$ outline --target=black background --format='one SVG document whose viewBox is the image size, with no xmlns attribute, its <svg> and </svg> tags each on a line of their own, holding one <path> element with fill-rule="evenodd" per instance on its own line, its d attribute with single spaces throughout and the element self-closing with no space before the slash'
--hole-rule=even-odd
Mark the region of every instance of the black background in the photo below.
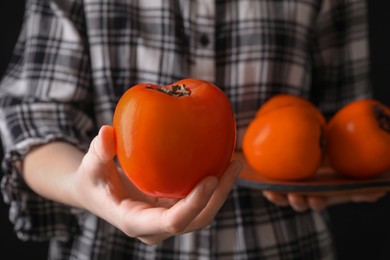
<svg viewBox="0 0 390 260">
<path fill-rule="evenodd" d="M 390 259 L 390 195 L 373 204 L 351 204 L 335 206 L 330 209 L 336 236 L 336 243 L 341 259 L 365 259 L 386 260 Z M 390 38 L 385 35 L 389 32 L 386 28 L 390 23 L 390 16 L 385 5 L 386 1 L 367 1 L 369 10 L 370 42 L 370 48 L 372 60 L 372 74 L 375 97 L 390 106 L 390 89 L 388 81 L 390 64 L 389 54 Z M 7 259 L 46 259 L 47 244 L 39 242 L 23 242 L 17 239 L 12 229 L 13 228 L 8 218 L 7 206 L 0 200 L 0 241 L 5 241 L 0 243 L 0 258 L 6 260 L 5 256 L 13 256 Z M 17 37 L 22 20 L 24 5 L 24 0 L 14 0 L 12 1 L 0 1 L 0 32 L 2 36 L 0 40 L 0 76 L 4 70 Z"/>
</svg>

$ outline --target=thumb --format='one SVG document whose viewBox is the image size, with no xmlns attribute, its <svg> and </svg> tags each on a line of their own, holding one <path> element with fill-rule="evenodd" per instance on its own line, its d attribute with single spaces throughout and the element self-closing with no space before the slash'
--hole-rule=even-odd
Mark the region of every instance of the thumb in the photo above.
<svg viewBox="0 0 390 260">
<path fill-rule="evenodd" d="M 88 153 L 89 154 L 95 159 L 96 159 L 98 163 L 104 164 L 111 163 L 114 158 L 116 154 L 115 140 L 114 135 L 114 131 L 113 127 L 106 125 L 105 125 L 100 128 L 98 135 L 92 140 Z"/>
</svg>

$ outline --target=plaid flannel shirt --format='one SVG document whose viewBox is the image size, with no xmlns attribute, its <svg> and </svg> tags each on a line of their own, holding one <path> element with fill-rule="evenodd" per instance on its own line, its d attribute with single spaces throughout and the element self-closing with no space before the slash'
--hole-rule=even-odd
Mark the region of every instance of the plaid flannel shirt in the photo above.
<svg viewBox="0 0 390 260">
<path fill-rule="evenodd" d="M 3 175 L 1 186 L 5 201 L 10 204 L 10 217 L 20 239 L 50 240 L 49 259 L 304 259 L 335 259 L 327 214 L 310 212 L 298 213 L 288 208 L 277 207 L 266 201 L 259 191 L 236 186 L 213 222 L 209 226 L 198 231 L 170 238 L 157 245 L 147 245 L 124 234 L 106 222 L 87 212 L 44 199 L 28 189 L 14 163 L 22 159 L 32 146 L 58 140 L 69 142 L 85 150 L 100 126 L 111 123 L 113 111 L 120 96 L 129 87 L 142 81 L 165 85 L 186 77 L 201 78 L 212 82 L 222 89 L 230 99 L 237 119 L 238 137 L 237 150 L 241 147 L 242 134 L 258 108 L 268 98 L 277 93 L 291 93 L 311 99 L 328 117 L 347 102 L 370 95 L 366 6 L 364 0 L 258 0 L 226 1 L 188 0 L 28 0 L 23 27 L 11 61 L 0 85 L 0 126 L 5 155 L 2 165 Z"/>
</svg>

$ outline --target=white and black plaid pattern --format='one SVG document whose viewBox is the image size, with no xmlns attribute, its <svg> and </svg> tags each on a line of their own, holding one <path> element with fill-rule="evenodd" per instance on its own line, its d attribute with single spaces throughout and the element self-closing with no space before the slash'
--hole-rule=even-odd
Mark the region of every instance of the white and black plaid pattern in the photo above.
<svg viewBox="0 0 390 260">
<path fill-rule="evenodd" d="M 262 198 L 259 191 L 236 187 L 211 225 L 199 231 L 171 238 L 156 246 L 149 246 L 125 236 L 112 226 L 90 214 L 43 199 L 31 191 L 25 184 L 14 166 L 14 162 L 23 158 L 31 146 L 55 140 L 64 140 L 85 149 L 101 124 L 111 124 L 113 111 L 120 96 L 129 87 L 140 82 L 149 82 L 164 85 L 186 77 L 195 77 L 211 81 L 224 90 L 232 102 L 237 120 L 239 150 L 242 133 L 260 105 L 273 94 L 282 92 L 296 94 L 313 100 L 328 117 L 348 101 L 370 95 L 366 6 L 364 0 L 227 0 L 178 0 L 174 1 L 150 0 L 28 0 L 24 25 L 11 62 L 0 86 L 0 126 L 5 152 L 3 164 L 2 192 L 6 201 L 11 207 L 11 217 L 19 238 L 40 240 L 51 239 L 50 253 L 51 259 L 317 259 L 334 259 L 326 214 L 299 213 L 272 205 Z"/>
</svg>

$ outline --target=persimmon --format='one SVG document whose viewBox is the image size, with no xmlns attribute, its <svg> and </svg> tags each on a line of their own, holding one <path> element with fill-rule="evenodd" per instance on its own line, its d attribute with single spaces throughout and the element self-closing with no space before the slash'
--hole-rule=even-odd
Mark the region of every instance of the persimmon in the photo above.
<svg viewBox="0 0 390 260">
<path fill-rule="evenodd" d="M 314 175 L 322 162 L 322 148 L 323 126 L 321 120 L 315 115 L 311 109 L 306 106 L 296 105 L 286 105 L 274 109 L 266 113 L 259 115 L 252 120 L 247 129 L 244 135 L 243 142 L 243 153 L 250 166 L 258 173 L 265 177 L 272 179 L 290 181 L 307 179 Z"/>
<path fill-rule="evenodd" d="M 218 178 L 224 173 L 233 156 L 236 139 L 236 126 L 234 113 L 230 102 L 225 94 L 216 86 L 209 82 L 197 79 L 184 79 L 167 86 L 162 86 L 146 83 L 133 86 L 123 94 L 118 103 L 114 113 L 113 124 L 115 132 L 117 155 L 120 164 L 125 173 L 129 178 L 140 190 L 149 195 L 159 197 L 180 198 L 186 196 L 196 185 L 202 179 L 212 175 Z"/>
<path fill-rule="evenodd" d="M 390 170 L 390 109 L 379 101 L 374 99 L 361 99 L 349 103 L 336 112 L 329 122 L 326 128 L 327 141 L 326 146 L 326 155 L 330 166 L 338 173 L 345 176 L 357 178 L 367 178 L 374 177 Z"/>
<path fill-rule="evenodd" d="M 315 114 L 323 125 L 327 124 L 326 123 L 326 120 L 324 116 L 320 111 L 312 102 L 307 99 L 306 98 L 290 94 L 285 93 L 281 93 L 273 96 L 268 99 L 258 110 L 255 117 L 263 115 L 269 112 L 282 107 L 294 105 L 305 106 Z"/>
</svg>

